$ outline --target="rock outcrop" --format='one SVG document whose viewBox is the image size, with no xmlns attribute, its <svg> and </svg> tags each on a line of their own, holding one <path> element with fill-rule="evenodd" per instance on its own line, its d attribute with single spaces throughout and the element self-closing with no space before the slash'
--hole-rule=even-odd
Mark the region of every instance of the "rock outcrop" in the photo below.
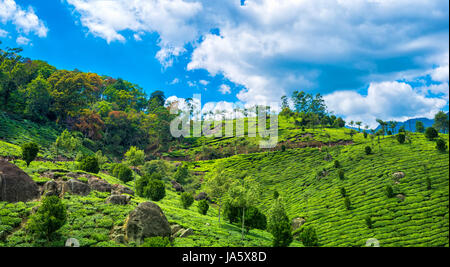
<svg viewBox="0 0 450 267">
<path fill-rule="evenodd" d="M 65 182 L 64 186 L 63 193 L 67 192 L 72 194 L 85 196 L 89 194 L 91 190 L 88 184 L 86 184 L 76 179 L 70 179 L 69 181 Z"/>
<path fill-rule="evenodd" d="M 91 190 L 102 192 L 108 192 L 108 193 L 112 192 L 112 185 L 107 182 L 107 181 L 100 179 L 91 177 L 91 178 L 88 179 L 88 184 Z"/>
<path fill-rule="evenodd" d="M 145 238 L 160 236 L 165 237 L 171 237 L 171 229 L 166 217 L 159 206 L 152 202 L 145 202 L 140 204 L 139 204 L 137 208 L 130 213 L 128 217 L 124 226 L 125 230 L 125 237 L 128 242 L 134 242 L 139 245 L 143 243 Z"/>
<path fill-rule="evenodd" d="M 27 202 L 32 200 L 38 198 L 40 194 L 38 186 L 25 172 L 13 164 L 6 161 L 0 161 L 0 201 L 13 202 Z"/>
<path fill-rule="evenodd" d="M 306 223 L 306 219 L 301 217 L 297 217 L 299 218 L 294 218 L 292 221 L 291 226 L 292 224 L 292 230 L 294 231 L 298 229 Z"/>
<path fill-rule="evenodd" d="M 131 198 L 130 196 L 126 195 L 112 195 L 106 199 L 106 203 L 110 204 L 119 205 L 126 205 L 130 202 Z"/>
</svg>

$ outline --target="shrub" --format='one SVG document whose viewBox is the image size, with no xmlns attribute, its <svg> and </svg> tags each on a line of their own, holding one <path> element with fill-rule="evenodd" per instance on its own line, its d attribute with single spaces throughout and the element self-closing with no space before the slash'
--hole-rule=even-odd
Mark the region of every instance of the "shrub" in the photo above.
<svg viewBox="0 0 450 267">
<path fill-rule="evenodd" d="M 194 202 L 194 198 L 192 194 L 188 192 L 185 192 L 181 194 L 181 202 L 184 209 L 188 209 L 193 203 Z"/>
<path fill-rule="evenodd" d="M 344 180 L 345 178 L 345 171 L 341 169 L 338 170 L 338 175 L 340 180 Z"/>
<path fill-rule="evenodd" d="M 189 171 L 187 165 L 183 164 L 182 166 L 178 167 L 178 168 L 175 174 L 174 178 L 177 182 L 181 184 L 185 184 L 187 179 L 188 179 L 189 175 Z"/>
<path fill-rule="evenodd" d="M 423 133 L 425 130 L 423 122 L 419 121 L 416 121 L 416 132 Z"/>
<path fill-rule="evenodd" d="M 371 216 L 366 216 L 365 219 L 366 224 L 369 229 L 372 229 L 373 225 L 373 220 L 372 222 Z"/>
<path fill-rule="evenodd" d="M 385 188 L 385 192 L 387 197 L 390 198 L 392 198 L 394 196 L 394 192 L 392 187 L 391 185 L 387 185 Z"/>
<path fill-rule="evenodd" d="M 281 151 L 284 152 L 286 151 L 286 145 L 283 144 L 281 147 Z"/>
<path fill-rule="evenodd" d="M 134 146 L 131 146 L 129 150 L 125 153 L 125 161 L 132 166 L 136 166 L 144 164 L 145 160 L 145 154 L 143 150 L 136 149 L 138 148 Z"/>
<path fill-rule="evenodd" d="M 159 180 L 155 179 L 151 179 L 148 184 L 146 188 L 144 190 L 144 196 L 149 198 L 153 201 L 159 201 L 164 198 L 166 194 L 165 190 L 165 186 L 163 182 Z"/>
<path fill-rule="evenodd" d="M 318 237 L 315 228 L 314 228 L 311 226 L 303 226 L 299 237 L 302 242 L 304 246 L 309 247 L 313 247 L 318 246 Z"/>
<path fill-rule="evenodd" d="M 351 206 L 351 202 L 348 196 L 346 198 L 345 196 L 344 203 L 344 204 L 347 210 L 350 210 Z"/>
<path fill-rule="evenodd" d="M 365 139 L 367 139 L 368 135 L 368 134 L 365 130 L 363 133 Z"/>
<path fill-rule="evenodd" d="M 84 156 L 83 158 L 82 156 L 78 166 L 79 169 L 90 173 L 98 173 L 100 170 L 99 164 L 96 156 Z"/>
<path fill-rule="evenodd" d="M 341 194 L 342 197 L 346 197 L 347 196 L 346 191 L 346 190 L 343 186 L 340 190 Z"/>
<path fill-rule="evenodd" d="M 126 183 L 132 180 L 133 178 L 133 173 L 131 169 L 127 166 L 124 164 L 119 163 L 118 165 L 117 163 L 113 170 L 113 176 L 119 179 L 123 182 Z"/>
<path fill-rule="evenodd" d="M 437 139 L 436 144 L 436 149 L 437 149 L 441 152 L 446 152 L 447 148 L 447 144 L 446 144 L 445 140 L 441 139 Z"/>
<path fill-rule="evenodd" d="M 209 208 L 209 206 L 208 202 L 204 199 L 198 202 L 198 210 L 200 214 L 205 215 L 206 215 Z"/>
<path fill-rule="evenodd" d="M 397 140 L 400 144 L 404 144 L 406 139 L 406 137 L 404 133 L 401 133 L 397 134 Z"/>
<path fill-rule="evenodd" d="M 337 168 L 341 168 L 341 165 L 339 161 L 337 160 L 335 160 L 334 163 L 334 167 Z"/>
<path fill-rule="evenodd" d="M 372 148 L 370 146 L 366 146 L 365 148 L 365 152 L 368 156 L 369 155 L 372 153 Z"/>
<path fill-rule="evenodd" d="M 22 146 L 22 158 L 26 163 L 28 167 L 32 161 L 36 158 L 39 151 L 39 147 L 38 146 L 36 143 L 31 142 L 23 145 Z"/>
<path fill-rule="evenodd" d="M 435 128 L 431 127 L 428 127 L 425 132 L 425 135 L 427 139 L 432 140 L 433 140 L 439 136 L 438 132 Z"/>
<path fill-rule="evenodd" d="M 431 190 L 432 188 L 432 183 L 430 178 L 429 177 L 427 178 L 426 179 L 427 190 Z"/>
<path fill-rule="evenodd" d="M 172 244 L 170 240 L 168 237 L 162 237 L 158 236 L 156 237 L 152 237 L 144 239 L 144 243 L 140 246 L 143 247 L 171 247 L 172 245 Z"/>
<path fill-rule="evenodd" d="M 293 239 L 291 228 L 291 223 L 289 219 L 286 214 L 284 207 L 282 204 L 280 199 L 277 199 L 272 207 L 270 211 L 268 220 L 267 225 L 267 230 L 272 234 L 273 238 L 272 246 L 277 247 L 285 247 L 289 246 Z"/>
<path fill-rule="evenodd" d="M 279 197 L 280 196 L 278 191 L 276 189 L 273 194 L 274 199 L 278 199 Z"/>
<path fill-rule="evenodd" d="M 165 177 L 167 176 L 169 171 L 169 166 L 168 168 L 167 163 L 162 160 L 151 160 L 153 161 L 146 162 L 143 167 L 142 170 L 143 173 L 147 175 L 151 175 L 154 173 L 158 173 Z"/>
<path fill-rule="evenodd" d="M 65 224 L 67 216 L 66 208 L 60 199 L 56 196 L 50 196 L 44 198 L 41 205 L 35 214 L 31 216 L 27 226 L 27 229 L 37 237 L 40 238 L 44 237 L 50 240 L 53 234 L 58 230 Z"/>
</svg>

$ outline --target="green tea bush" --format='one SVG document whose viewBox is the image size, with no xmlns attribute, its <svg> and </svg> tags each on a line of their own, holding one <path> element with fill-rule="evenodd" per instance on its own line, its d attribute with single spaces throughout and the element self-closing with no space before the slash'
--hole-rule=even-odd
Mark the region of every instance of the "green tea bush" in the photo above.
<svg viewBox="0 0 450 267">
<path fill-rule="evenodd" d="M 180 198 L 182 205 L 184 209 L 188 209 L 193 203 L 194 202 L 194 198 L 192 194 L 188 192 L 185 192 L 181 194 Z"/>
<path fill-rule="evenodd" d="M 394 196 L 394 192 L 392 187 L 391 185 L 387 185 L 385 188 L 385 193 L 388 198 L 392 198 Z"/>
<path fill-rule="evenodd" d="M 341 165 L 339 161 L 337 160 L 335 160 L 334 163 L 334 167 L 337 168 L 341 168 Z"/>
<path fill-rule="evenodd" d="M 125 183 L 126 183 L 132 180 L 133 178 L 133 173 L 131 169 L 127 166 L 124 164 L 120 163 L 115 166 L 112 175 L 119 179 Z"/>
<path fill-rule="evenodd" d="M 160 236 L 156 237 L 146 238 L 141 246 L 142 247 L 172 247 L 172 244 L 169 238 L 167 237 L 158 237 Z"/>
<path fill-rule="evenodd" d="M 341 194 L 341 196 L 345 198 L 347 196 L 346 191 L 346 190 L 343 186 L 340 190 Z"/>
<path fill-rule="evenodd" d="M 372 153 L 372 148 L 370 146 L 366 146 L 365 148 L 365 152 L 368 156 L 369 155 Z"/>
<path fill-rule="evenodd" d="M 338 176 L 340 180 L 344 180 L 345 178 L 345 171 L 343 169 L 339 169 L 338 172 Z"/>
<path fill-rule="evenodd" d="M 373 226 L 373 222 L 371 216 L 366 216 L 365 218 L 365 222 L 368 228 L 371 229 L 372 229 Z"/>
<path fill-rule="evenodd" d="M 344 199 L 344 204 L 347 210 L 350 210 L 351 208 L 351 202 L 348 196 L 347 195 Z"/>
</svg>

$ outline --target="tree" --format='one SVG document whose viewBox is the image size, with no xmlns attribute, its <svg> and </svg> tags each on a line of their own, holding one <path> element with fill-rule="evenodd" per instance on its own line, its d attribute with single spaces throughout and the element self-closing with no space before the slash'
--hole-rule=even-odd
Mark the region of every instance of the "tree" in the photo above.
<svg viewBox="0 0 450 267">
<path fill-rule="evenodd" d="M 300 239 L 305 247 L 313 247 L 318 246 L 318 237 L 315 228 L 314 228 L 311 226 L 305 226 L 307 225 L 303 226 L 300 235 Z"/>
<path fill-rule="evenodd" d="M 75 128 L 85 135 L 84 136 L 93 140 L 99 140 L 103 138 L 104 123 L 99 114 L 94 111 L 88 109 L 84 109 L 80 112 L 80 116 L 75 124 Z"/>
<path fill-rule="evenodd" d="M 392 187 L 391 185 L 387 185 L 385 188 L 385 192 L 387 197 L 390 198 L 392 198 L 394 196 L 394 192 Z"/>
<path fill-rule="evenodd" d="M 427 139 L 432 140 L 433 140 L 439 136 L 439 134 L 437 130 L 436 129 L 432 127 L 428 127 L 425 132 L 425 135 Z"/>
<path fill-rule="evenodd" d="M 365 148 L 365 152 L 368 156 L 369 155 L 372 153 L 372 148 L 370 146 L 366 146 Z"/>
<path fill-rule="evenodd" d="M 440 132 L 447 133 L 449 130 L 449 116 L 442 111 L 440 111 L 435 115 L 433 127 L 436 129 Z"/>
<path fill-rule="evenodd" d="M 276 247 L 286 247 L 290 245 L 293 240 L 290 221 L 285 211 L 284 207 L 280 198 L 275 200 L 273 205 L 269 213 L 267 224 L 267 230 L 272 234 L 273 238 L 272 246 Z"/>
<path fill-rule="evenodd" d="M 436 140 L 436 148 L 441 152 L 446 152 L 447 148 L 447 145 L 444 139 L 439 138 L 439 139 Z"/>
<path fill-rule="evenodd" d="M 181 184 L 185 184 L 187 180 L 189 177 L 189 173 L 188 166 L 185 164 L 181 165 L 183 166 L 179 166 L 174 176 L 174 178 L 177 182 Z"/>
<path fill-rule="evenodd" d="M 365 219 L 366 224 L 369 229 L 372 229 L 373 226 L 373 222 L 371 216 L 366 216 Z"/>
<path fill-rule="evenodd" d="M 362 122 L 361 121 L 358 121 L 354 123 L 358 126 L 358 132 L 360 133 L 361 132 L 361 128 Z"/>
<path fill-rule="evenodd" d="M 406 139 L 406 135 L 404 133 L 401 133 L 397 134 L 397 140 L 400 144 L 404 144 Z"/>
<path fill-rule="evenodd" d="M 351 202 L 348 196 L 347 195 L 344 199 L 344 204 L 347 210 L 350 210 L 351 208 Z"/>
<path fill-rule="evenodd" d="M 113 170 L 113 176 L 114 176 L 119 179 L 123 182 L 126 183 L 130 182 L 133 178 L 133 173 L 131 169 L 127 166 L 125 164 L 119 163 L 118 165 L 117 163 Z"/>
<path fill-rule="evenodd" d="M 381 132 L 383 136 L 386 134 L 386 130 L 387 122 L 384 122 L 384 121 L 380 119 L 376 119 L 376 120 L 379 124 L 381 128 Z"/>
<path fill-rule="evenodd" d="M 223 200 L 231 185 L 231 180 L 227 174 L 226 174 L 224 169 L 221 165 L 216 171 L 215 175 L 208 179 L 206 183 L 207 192 L 213 199 L 217 199 L 219 203 L 219 211 L 218 216 L 219 224 L 220 226 L 221 212 L 223 202 Z"/>
<path fill-rule="evenodd" d="M 416 121 L 416 127 L 415 125 L 416 131 L 416 132 L 423 133 L 425 130 L 424 125 L 422 121 Z"/>
<path fill-rule="evenodd" d="M 27 85 L 25 94 L 26 98 L 26 105 L 24 113 L 28 117 L 32 120 L 38 122 L 43 122 L 47 120 L 47 115 L 48 115 L 51 103 L 51 98 L 50 93 L 51 87 L 49 83 L 41 76 L 39 76 Z"/>
<path fill-rule="evenodd" d="M 143 150 L 139 150 L 137 147 L 133 146 L 131 146 L 129 150 L 125 153 L 125 161 L 131 166 L 136 166 L 143 165 L 145 162 L 145 153 Z"/>
<path fill-rule="evenodd" d="M 340 180 L 344 180 L 345 178 L 345 171 L 343 169 L 339 169 L 338 172 L 338 176 Z"/>
<path fill-rule="evenodd" d="M 70 152 L 72 152 L 81 146 L 81 140 L 73 136 L 72 135 L 68 130 L 64 130 L 61 134 L 56 140 L 53 146 L 56 150 L 56 154 L 58 154 L 58 150 L 61 149 Z"/>
<path fill-rule="evenodd" d="M 78 165 L 78 168 L 86 172 L 95 173 L 95 174 L 99 172 L 100 170 L 99 164 L 96 156 L 85 156 L 83 157 L 82 157 Z"/>
<path fill-rule="evenodd" d="M 52 235 L 66 223 L 67 213 L 66 208 L 60 199 L 56 196 L 50 196 L 44 198 L 41 205 L 35 214 L 31 216 L 27 226 L 27 228 L 30 232 L 39 237 L 46 237 L 48 241 L 51 239 Z"/>
<path fill-rule="evenodd" d="M 193 203 L 194 202 L 194 198 L 192 194 L 188 192 L 183 192 L 180 197 L 181 202 L 184 209 L 188 209 Z"/>
<path fill-rule="evenodd" d="M 153 201 L 159 201 L 164 198 L 166 194 L 165 190 L 165 186 L 163 182 L 163 181 L 156 179 L 152 178 L 148 183 L 148 184 L 144 189 L 144 196 L 149 198 Z"/>
<path fill-rule="evenodd" d="M 231 186 L 228 193 L 228 202 L 233 206 L 238 207 L 242 209 L 242 221 L 241 219 L 242 227 L 242 239 L 244 239 L 245 219 L 245 213 L 246 209 L 251 207 L 255 205 L 259 198 L 260 194 L 259 184 L 252 179 L 246 176 L 246 173 L 242 173 L 240 178 L 235 181 Z"/>
<path fill-rule="evenodd" d="M 22 144 L 21 150 L 22 148 L 22 158 L 26 163 L 28 167 L 32 161 L 36 158 L 39 151 L 39 146 L 36 144 L 32 142 L 31 143 L 27 143 L 23 145 Z"/>
<path fill-rule="evenodd" d="M 205 215 L 206 215 L 209 208 L 209 204 L 208 204 L 207 200 L 203 199 L 198 202 L 198 210 L 200 214 Z"/>
<path fill-rule="evenodd" d="M 391 129 L 393 134 L 395 134 L 395 130 L 398 124 L 399 123 L 395 121 L 391 121 L 390 120 L 389 125 Z"/>
</svg>

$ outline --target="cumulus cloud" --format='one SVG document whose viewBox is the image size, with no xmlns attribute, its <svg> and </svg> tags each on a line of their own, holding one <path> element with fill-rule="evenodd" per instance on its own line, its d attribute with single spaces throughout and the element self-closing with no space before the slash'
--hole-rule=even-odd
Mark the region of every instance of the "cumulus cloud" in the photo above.
<svg viewBox="0 0 450 267">
<path fill-rule="evenodd" d="M 2 29 L 0 29 L 0 37 L 3 37 L 1 38 L 8 36 L 9 33 L 6 31 Z"/>
<path fill-rule="evenodd" d="M 448 103 L 441 98 L 428 98 L 417 92 L 408 84 L 400 82 L 383 82 L 379 83 L 371 83 L 365 96 L 353 91 L 336 91 L 323 97 L 330 111 L 340 114 L 345 114 L 346 121 L 361 121 L 372 127 L 377 127 L 376 118 L 387 120 L 404 121 L 411 118 L 420 117 L 431 118 Z"/>
<path fill-rule="evenodd" d="M 27 9 L 24 9 L 18 5 L 16 3 L 14 0 L 0 0 L 0 21 L 4 24 L 10 22 L 14 24 L 19 32 L 26 34 L 33 33 L 40 37 L 46 37 L 49 29 L 45 26 L 43 21 L 39 19 L 34 10 L 30 5 Z"/>
<path fill-rule="evenodd" d="M 21 36 L 20 36 L 16 39 L 16 43 L 20 45 L 29 45 L 31 42 L 31 40 L 25 37 Z"/>
</svg>

